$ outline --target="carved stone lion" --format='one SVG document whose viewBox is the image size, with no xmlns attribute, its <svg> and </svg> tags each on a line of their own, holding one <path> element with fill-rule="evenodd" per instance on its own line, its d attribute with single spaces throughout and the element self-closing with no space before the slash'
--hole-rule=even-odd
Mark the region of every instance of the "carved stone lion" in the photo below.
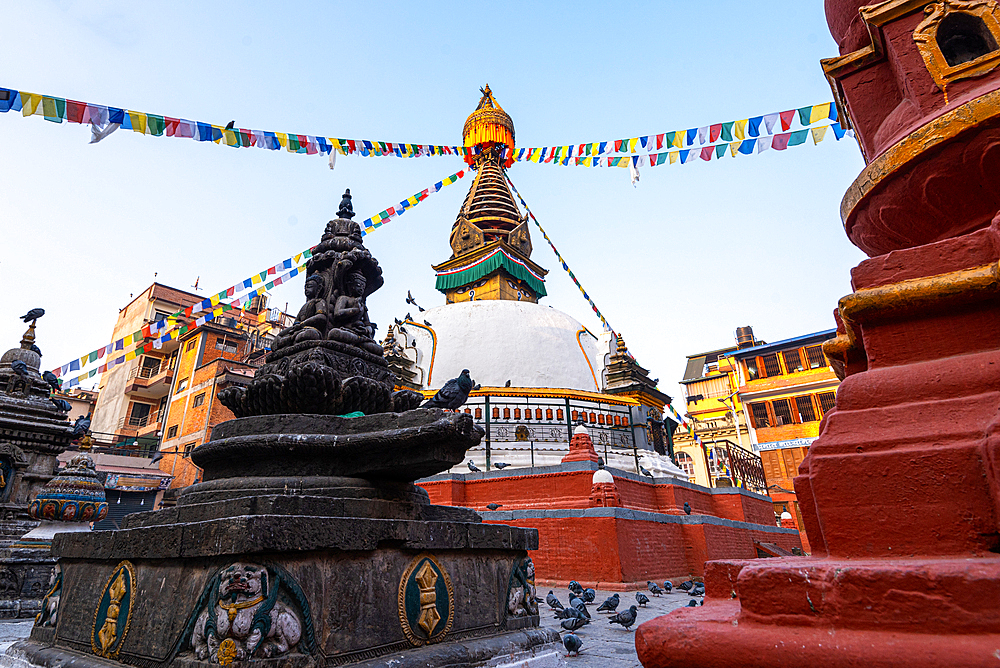
<svg viewBox="0 0 1000 668">
<path fill-rule="evenodd" d="M 222 571 L 214 583 L 214 594 L 210 596 L 206 608 L 198 615 L 191 641 L 192 648 L 199 659 L 227 665 L 234 660 L 245 660 L 256 654 L 265 657 L 273 657 L 286 654 L 298 645 L 303 633 L 303 623 L 294 610 L 278 598 L 279 585 L 268 568 L 254 564 L 234 563 Z"/>
</svg>

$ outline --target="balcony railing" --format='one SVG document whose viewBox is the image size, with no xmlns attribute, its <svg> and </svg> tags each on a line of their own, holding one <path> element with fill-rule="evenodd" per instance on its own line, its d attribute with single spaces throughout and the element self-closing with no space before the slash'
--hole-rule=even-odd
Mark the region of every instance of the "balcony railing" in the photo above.
<svg viewBox="0 0 1000 668">
<path fill-rule="evenodd" d="M 146 427 L 160 422 L 162 415 L 161 409 L 143 416 L 130 416 L 127 418 L 123 417 L 119 419 L 118 430 L 125 430 L 127 429 L 134 430 Z"/>
<path fill-rule="evenodd" d="M 88 432 L 88 437 L 77 440 L 70 449 L 79 451 L 132 457 L 151 458 L 157 451 L 158 439 L 154 437 L 139 437 L 120 434 L 111 434 L 96 432 Z"/>
</svg>

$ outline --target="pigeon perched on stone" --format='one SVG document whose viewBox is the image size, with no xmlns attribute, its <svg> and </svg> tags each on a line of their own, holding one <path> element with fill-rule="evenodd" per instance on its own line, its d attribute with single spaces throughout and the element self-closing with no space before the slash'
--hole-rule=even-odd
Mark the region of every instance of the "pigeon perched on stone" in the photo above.
<svg viewBox="0 0 1000 668">
<path fill-rule="evenodd" d="M 610 597 L 605 600 L 596 610 L 601 611 L 614 612 L 617 608 L 619 604 L 620 600 L 619 594 L 615 593 Z"/>
<path fill-rule="evenodd" d="M 663 590 L 655 583 L 651 581 L 647 581 L 647 587 L 654 596 L 658 596 L 662 594 Z"/>
<path fill-rule="evenodd" d="M 588 588 L 583 591 L 581 596 L 582 600 L 586 603 L 592 603 L 596 598 L 596 592 L 593 588 Z"/>
<path fill-rule="evenodd" d="M 689 503 L 690 502 L 685 501 L 683 506 L 684 512 L 688 515 L 692 514 L 692 509 Z"/>
<path fill-rule="evenodd" d="M 636 592 L 635 596 L 637 603 L 641 606 L 645 606 L 649 602 L 649 598 L 645 594 L 641 592 Z"/>
<path fill-rule="evenodd" d="M 693 600 L 690 600 L 686 607 L 696 607 L 698 606 L 698 602 L 692 599 Z"/>
<path fill-rule="evenodd" d="M 54 404 L 56 408 L 62 412 L 68 412 L 72 410 L 72 405 L 68 402 L 62 399 L 50 398 L 50 401 Z"/>
<path fill-rule="evenodd" d="M 705 589 L 704 584 L 699 582 L 700 583 L 696 583 L 689 593 L 690 596 L 705 596 Z"/>
<path fill-rule="evenodd" d="M 492 465 L 496 468 L 496 469 L 501 470 L 509 466 L 510 466 L 510 464 L 503 462 L 497 462 Z"/>
<path fill-rule="evenodd" d="M 79 416 L 74 423 L 72 435 L 75 437 L 81 437 L 89 431 L 91 424 L 91 418 L 89 414 L 86 416 Z"/>
<path fill-rule="evenodd" d="M 637 616 L 637 607 L 633 605 L 627 610 L 625 610 L 609 618 L 609 624 L 621 624 L 626 630 L 635 623 Z"/>
<path fill-rule="evenodd" d="M 574 631 L 590 623 L 589 619 L 581 617 L 575 617 L 564 620 L 561 624 L 562 627 L 568 631 Z"/>
<path fill-rule="evenodd" d="M 425 408 L 442 408 L 454 410 L 463 405 L 466 401 L 470 391 L 474 388 L 475 384 L 471 378 L 468 369 L 464 369 L 459 377 L 450 380 L 430 399 L 420 407 Z"/>
<path fill-rule="evenodd" d="M 55 391 L 59 391 L 61 388 L 61 383 L 59 379 L 50 371 L 46 370 L 42 375 L 43 380 Z"/>
<path fill-rule="evenodd" d="M 501 505 L 503 504 L 491 503 L 486 506 L 490 511 L 495 511 L 499 508 L 503 506 Z"/>
<path fill-rule="evenodd" d="M 513 382 L 509 379 L 508 379 L 505 384 L 505 387 L 511 387 L 511 382 Z"/>
<path fill-rule="evenodd" d="M 432 324 L 428 321 L 425 318 L 423 321 L 424 325 L 428 327 L 432 327 Z"/>
<path fill-rule="evenodd" d="M 36 353 L 40 358 L 42 356 L 42 352 L 39 347 L 35 344 L 31 344 L 30 348 L 29 349 Z"/>
<path fill-rule="evenodd" d="M 679 589 L 685 591 L 689 591 L 693 588 L 695 583 L 691 580 L 687 580 L 676 586 Z"/>
<path fill-rule="evenodd" d="M 671 592 L 673 588 L 673 586 L 671 582 L 667 580 L 665 580 L 663 586 L 664 591 L 667 592 Z"/>
<path fill-rule="evenodd" d="M 555 609 L 564 609 L 563 605 L 555 595 L 553 590 L 551 590 L 546 597 L 546 602 L 550 608 Z"/>
<path fill-rule="evenodd" d="M 640 472 L 645 476 L 652 478 L 654 478 L 653 474 L 644 467 L 640 466 Z"/>
<path fill-rule="evenodd" d="M 398 326 L 402 325 L 403 323 L 399 319 L 394 317 L 394 323 Z"/>
<path fill-rule="evenodd" d="M 41 317 L 45 314 L 45 310 L 41 308 L 32 308 L 29 312 L 20 318 L 26 323 L 37 319 Z"/>
<path fill-rule="evenodd" d="M 14 360 L 11 364 L 11 369 L 18 375 L 25 378 L 29 378 L 29 370 L 27 365 L 24 361 L 20 360 Z"/>
<path fill-rule="evenodd" d="M 579 651 L 582 646 L 582 640 L 576 635 L 572 633 L 566 633 L 563 638 L 563 642 L 564 646 L 567 651 L 567 658 L 571 653 L 579 656 Z"/>
<path fill-rule="evenodd" d="M 475 472 L 481 472 L 481 469 L 480 469 L 474 464 L 472 459 L 470 459 L 468 463 L 468 467 L 470 471 Z"/>
</svg>

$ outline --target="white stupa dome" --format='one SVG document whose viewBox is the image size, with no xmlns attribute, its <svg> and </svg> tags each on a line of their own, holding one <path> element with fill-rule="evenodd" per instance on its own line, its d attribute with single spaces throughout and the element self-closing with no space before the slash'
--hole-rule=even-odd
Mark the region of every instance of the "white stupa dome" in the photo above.
<svg viewBox="0 0 1000 668">
<path fill-rule="evenodd" d="M 605 469 L 598 469 L 593 475 L 592 480 L 592 484 L 605 483 L 614 483 L 614 479 L 610 472 Z"/>
<path fill-rule="evenodd" d="M 419 351 L 416 362 L 422 371 L 423 387 L 438 388 L 468 368 L 474 381 L 484 386 L 503 387 L 509 380 L 512 387 L 535 388 L 561 388 L 600 392 L 604 359 L 599 353 L 598 340 L 575 319 L 551 307 L 523 301 L 499 300 L 481 300 L 443 305 L 420 313 L 414 320 L 428 322 L 430 330 L 406 325 L 408 337 Z"/>
</svg>

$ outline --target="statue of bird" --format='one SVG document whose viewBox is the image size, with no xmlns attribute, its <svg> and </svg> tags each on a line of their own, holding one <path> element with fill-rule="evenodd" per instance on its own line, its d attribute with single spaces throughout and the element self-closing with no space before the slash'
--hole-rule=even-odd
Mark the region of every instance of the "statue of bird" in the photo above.
<svg viewBox="0 0 1000 668">
<path fill-rule="evenodd" d="M 474 389 L 475 385 L 469 374 L 469 370 L 464 368 L 459 377 L 447 381 L 441 389 L 430 399 L 420 407 L 425 408 L 442 408 L 456 410 L 465 403 L 470 392 Z"/>
<path fill-rule="evenodd" d="M 41 308 L 32 308 L 29 312 L 20 318 L 26 323 L 30 321 L 36 320 L 41 317 L 45 314 L 45 310 Z"/>
</svg>

